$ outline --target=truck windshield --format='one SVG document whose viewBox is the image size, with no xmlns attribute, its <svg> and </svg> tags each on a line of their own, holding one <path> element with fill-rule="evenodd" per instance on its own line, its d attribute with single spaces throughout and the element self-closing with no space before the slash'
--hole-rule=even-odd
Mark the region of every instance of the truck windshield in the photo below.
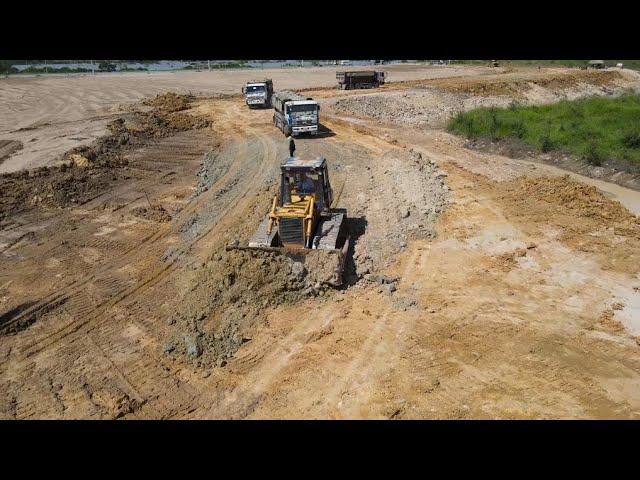
<svg viewBox="0 0 640 480">
<path fill-rule="evenodd" d="M 258 85 L 260 86 L 247 86 L 246 88 L 246 92 L 249 93 L 260 93 L 265 91 L 265 87 L 262 85 Z"/>
<path fill-rule="evenodd" d="M 289 105 L 288 108 L 288 113 L 303 112 L 312 113 L 317 111 L 317 105 L 312 104 L 309 104 L 305 105 Z"/>
</svg>

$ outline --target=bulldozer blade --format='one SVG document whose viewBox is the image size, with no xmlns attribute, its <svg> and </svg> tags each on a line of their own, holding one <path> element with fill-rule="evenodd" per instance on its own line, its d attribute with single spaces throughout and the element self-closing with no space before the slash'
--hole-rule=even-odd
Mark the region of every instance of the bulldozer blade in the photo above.
<svg viewBox="0 0 640 480">
<path fill-rule="evenodd" d="M 312 270 L 319 265 L 322 271 L 326 272 L 325 277 L 331 276 L 331 278 L 324 278 L 319 282 L 327 284 L 333 287 L 338 287 L 342 286 L 344 282 L 343 277 L 347 254 L 351 238 L 347 238 L 344 245 L 341 249 L 306 249 L 302 248 L 298 249 L 281 247 L 271 247 L 253 246 L 234 244 L 230 244 L 225 247 L 225 251 L 233 251 L 233 250 L 272 253 L 287 256 L 295 259 L 308 258 L 313 261 L 304 261 L 305 265 Z M 331 267 L 332 263 L 336 267 Z M 328 260 L 329 256 L 332 260 Z M 330 261 L 330 264 L 326 263 Z M 332 275 L 327 274 L 332 273 Z"/>
</svg>

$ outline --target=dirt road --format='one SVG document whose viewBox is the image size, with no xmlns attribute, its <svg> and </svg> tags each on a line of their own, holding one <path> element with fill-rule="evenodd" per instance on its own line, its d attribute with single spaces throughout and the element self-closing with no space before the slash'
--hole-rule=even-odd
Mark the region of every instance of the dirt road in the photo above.
<svg viewBox="0 0 640 480">
<path fill-rule="evenodd" d="M 7 418 L 634 418 L 640 417 L 640 226 L 638 218 L 600 192 L 534 164 L 471 150 L 439 128 L 413 128 L 347 115 L 331 107 L 333 100 L 327 93 L 322 137 L 297 141 L 299 155 L 326 155 L 339 205 L 348 209 L 355 248 L 349 288 L 339 290 L 300 291 L 282 272 L 271 272 L 262 258 L 241 264 L 223 247 L 233 239 L 246 240 L 269 207 L 279 162 L 287 154 L 285 138 L 271 126 L 271 111 L 248 110 L 239 98 L 198 99 L 187 113 L 210 118 L 213 126 L 158 139 L 128 154 L 127 174 L 103 193 L 81 205 L 59 209 L 35 207 L 11 217 L 0 232 L 0 417 Z M 171 218 L 140 214 L 160 204 Z"/>
</svg>

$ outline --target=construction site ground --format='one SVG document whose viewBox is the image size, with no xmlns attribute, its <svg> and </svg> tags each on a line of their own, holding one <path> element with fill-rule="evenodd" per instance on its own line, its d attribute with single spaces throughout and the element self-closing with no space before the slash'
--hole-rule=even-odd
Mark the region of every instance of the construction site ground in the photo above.
<svg viewBox="0 0 640 480">
<path fill-rule="evenodd" d="M 415 418 L 639 418 L 640 410 L 640 192 L 547 165 L 538 158 L 517 159 L 474 149 L 444 129 L 446 118 L 457 110 L 490 103 L 507 106 L 512 100 L 539 102 L 639 88 L 640 80 L 632 73 L 522 68 L 514 71 L 475 67 L 404 67 L 390 73 L 393 82 L 375 91 L 337 91 L 321 68 L 271 73 L 276 88 L 297 88 L 321 102 L 321 136 L 296 140 L 297 155 L 327 157 L 337 205 L 348 210 L 347 230 L 353 241 L 346 286 L 340 290 L 307 282 L 318 260 L 224 250 L 231 241 L 246 242 L 268 210 L 277 185 L 279 163 L 288 155 L 286 138 L 271 124 L 272 110 L 249 110 L 237 91 L 255 72 L 207 72 L 159 76 L 121 75 L 0 80 L 2 172 L 0 214 L 0 418 L 234 418 L 406 419 Z M 162 96 L 157 102 L 133 103 L 167 91 L 196 94 L 192 97 Z M 109 140 L 64 157 L 64 153 L 108 134 Z M 33 175 L 16 174 L 21 167 L 44 167 Z"/>
</svg>

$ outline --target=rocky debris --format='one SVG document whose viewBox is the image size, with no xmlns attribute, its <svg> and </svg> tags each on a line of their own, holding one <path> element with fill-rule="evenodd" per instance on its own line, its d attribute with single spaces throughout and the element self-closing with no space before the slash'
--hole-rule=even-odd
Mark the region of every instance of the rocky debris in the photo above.
<svg viewBox="0 0 640 480">
<path fill-rule="evenodd" d="M 581 72 L 577 71 L 550 76 L 547 71 L 543 75 L 523 76 L 519 74 L 512 77 L 503 75 L 475 77 L 445 78 L 426 81 L 414 82 L 416 88 L 408 91 L 387 92 L 374 94 L 354 95 L 338 99 L 332 107 L 339 113 L 360 117 L 370 117 L 387 123 L 418 127 L 443 127 L 452 116 L 460 112 L 483 107 L 508 107 L 516 101 L 522 104 L 541 104 L 593 95 L 609 95 L 621 91 L 630 86 L 629 82 L 624 80 L 619 72 Z"/>
<path fill-rule="evenodd" d="M 184 334 L 184 344 L 186 351 L 187 355 L 191 357 L 199 357 L 202 353 L 202 348 L 200 342 L 200 335 L 192 334 Z"/>
<path fill-rule="evenodd" d="M 356 95 L 337 100 L 334 106 L 335 110 L 340 113 L 362 117 L 370 117 L 387 123 L 417 127 L 443 127 L 449 118 L 458 112 L 485 106 L 508 106 L 508 100 L 500 98 L 477 98 L 470 95 L 455 94 L 446 92 L 433 88 L 426 88 L 407 92 L 387 92 L 383 94 Z"/>
<path fill-rule="evenodd" d="M 192 196 L 194 198 L 206 191 L 220 178 L 228 171 L 229 164 L 226 156 L 221 156 L 217 150 L 211 150 L 204 155 L 200 169 L 196 175 L 198 179 L 198 184 L 194 193 Z"/>
<path fill-rule="evenodd" d="M 381 290 L 381 291 L 390 295 L 391 294 L 397 290 L 396 285 L 393 283 L 388 283 L 390 284 L 386 284 L 382 285 Z"/>
<path fill-rule="evenodd" d="M 393 297 L 393 303 L 395 307 L 401 310 L 406 311 L 410 309 L 417 309 L 418 305 L 417 301 L 413 298 L 405 296 L 395 295 Z"/>
<path fill-rule="evenodd" d="M 435 234 L 435 222 L 440 212 L 444 210 L 449 201 L 445 181 L 446 177 L 433 160 L 419 151 L 412 149 L 404 150 L 394 149 L 387 153 L 382 160 L 384 167 L 384 174 L 388 180 L 379 186 L 380 190 L 375 194 L 379 198 L 392 199 L 391 211 L 396 211 L 395 215 L 388 215 L 389 207 L 377 217 L 373 218 L 370 211 L 365 214 L 371 224 L 375 223 L 377 230 L 368 228 L 362 238 L 358 239 L 354 247 L 355 277 L 362 278 L 375 273 L 387 264 L 391 256 L 406 248 L 411 239 L 433 238 Z M 358 197 L 358 204 L 367 205 L 364 198 Z M 355 211 L 349 215 L 356 216 L 360 213 Z"/>
</svg>

